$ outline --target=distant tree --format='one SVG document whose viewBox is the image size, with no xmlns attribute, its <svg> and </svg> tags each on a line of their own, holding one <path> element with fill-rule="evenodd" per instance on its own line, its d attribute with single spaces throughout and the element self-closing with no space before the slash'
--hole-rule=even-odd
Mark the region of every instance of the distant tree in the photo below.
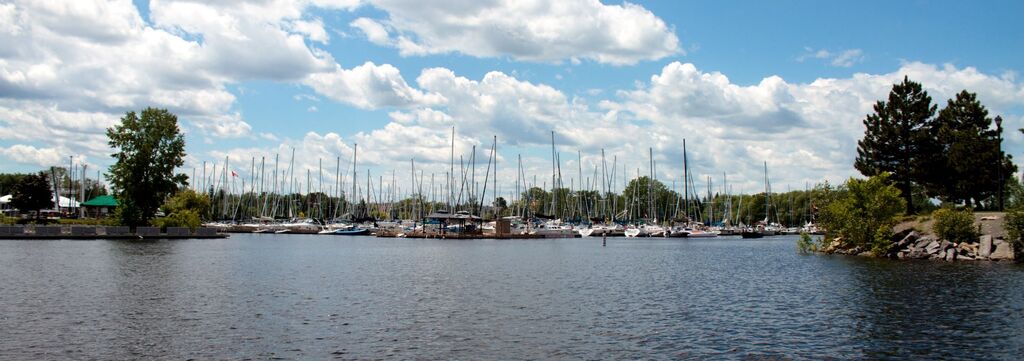
<svg viewBox="0 0 1024 361">
<path fill-rule="evenodd" d="M 947 202 L 964 203 L 969 207 L 997 194 L 999 187 L 999 178 L 1000 167 L 1005 180 L 1017 170 L 1011 157 L 1000 151 L 998 130 L 992 127 L 992 119 L 988 117 L 988 111 L 977 99 L 975 94 L 964 90 L 951 99 L 930 127 L 929 132 L 934 135 L 933 143 L 938 148 L 931 152 L 921 168 L 927 171 L 924 182 L 929 194 Z"/>
<path fill-rule="evenodd" d="M 656 218 L 660 221 L 670 218 L 675 214 L 668 214 L 669 206 L 674 204 L 679 197 L 677 193 L 669 189 L 662 183 L 647 176 L 640 176 L 642 177 L 632 179 L 626 186 L 623 191 L 624 196 L 627 200 L 629 213 L 638 218 L 647 218 L 652 219 Z M 695 207 L 692 203 L 690 207 Z M 691 208 L 691 213 L 694 213 Z"/>
<path fill-rule="evenodd" d="M 929 143 L 927 125 L 936 112 L 936 106 L 931 103 L 931 98 L 919 83 L 911 81 L 906 75 L 902 83 L 894 84 L 888 96 L 888 101 L 878 101 L 874 106 L 874 113 L 867 115 L 863 122 L 866 128 L 865 136 L 858 142 L 857 157 L 854 165 L 856 169 L 866 176 L 873 176 L 885 172 L 892 174 L 890 178 L 897 186 L 905 200 L 906 212 L 911 215 L 914 211 L 913 188 L 914 179 L 920 178 L 918 164 Z"/>
<path fill-rule="evenodd" d="M 182 173 L 174 174 L 175 169 L 183 165 L 185 141 L 177 126 L 177 117 L 165 109 L 145 108 L 139 117 L 134 111 L 128 112 L 115 127 L 107 129 L 108 144 L 118 152 L 111 155 L 117 160 L 109 169 L 107 176 L 111 183 L 115 195 L 121 203 L 117 214 L 122 224 L 133 226 L 144 225 L 151 219 L 165 199 L 180 187 L 187 185 L 187 176 Z"/>
<path fill-rule="evenodd" d="M 48 176 L 44 173 L 24 175 L 14 186 L 12 190 L 12 194 L 11 205 L 16 208 L 22 211 L 34 211 L 37 219 L 41 216 L 39 210 L 51 208 L 54 206 L 53 199 L 53 194 L 48 180 Z"/>
<path fill-rule="evenodd" d="M 492 204 L 495 210 L 495 213 L 496 217 L 500 215 L 508 206 L 508 204 L 505 198 L 498 196 L 500 197 L 495 198 L 495 199 Z"/>
<path fill-rule="evenodd" d="M 26 177 L 26 174 L 14 173 L 5 173 L 0 175 L 0 195 L 5 195 L 10 193 L 15 185 L 20 182 L 22 178 Z"/>
</svg>

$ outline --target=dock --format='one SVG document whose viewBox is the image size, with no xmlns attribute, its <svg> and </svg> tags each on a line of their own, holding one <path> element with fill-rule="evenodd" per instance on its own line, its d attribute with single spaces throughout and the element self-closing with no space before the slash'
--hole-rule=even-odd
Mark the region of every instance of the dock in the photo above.
<svg viewBox="0 0 1024 361">
<path fill-rule="evenodd" d="M 137 227 L 133 230 L 125 226 L 87 226 L 37 225 L 33 226 L 13 225 L 0 226 L 0 240 L 122 240 L 147 240 L 168 239 L 172 240 L 189 239 L 218 239 L 230 237 L 226 234 L 218 232 L 216 228 L 206 227 L 197 228 L 193 231 L 186 227 L 167 227 L 163 233 L 159 227 Z"/>
<path fill-rule="evenodd" d="M 487 234 L 479 233 L 466 233 L 450 232 L 446 233 L 414 231 L 405 233 L 383 232 L 378 232 L 375 236 L 385 238 L 392 238 L 396 237 L 422 239 L 512 239 L 541 239 L 546 238 L 542 235 L 530 234 L 501 234 L 491 233 Z"/>
</svg>

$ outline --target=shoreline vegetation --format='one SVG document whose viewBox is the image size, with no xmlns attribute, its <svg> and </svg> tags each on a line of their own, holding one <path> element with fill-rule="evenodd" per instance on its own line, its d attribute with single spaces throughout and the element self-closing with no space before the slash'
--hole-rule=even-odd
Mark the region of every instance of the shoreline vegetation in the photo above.
<svg viewBox="0 0 1024 361">
<path fill-rule="evenodd" d="M 908 216 L 892 228 L 893 235 L 886 240 L 887 247 L 871 249 L 848 242 L 840 237 L 830 238 L 826 236 L 815 240 L 806 237 L 797 242 L 801 252 L 895 259 L 939 260 L 946 261 L 1022 261 L 1021 245 L 1010 238 L 1006 223 L 1013 220 L 1007 220 L 1007 212 L 978 212 L 969 217 L 969 227 L 974 230 L 974 234 L 954 240 L 944 237 L 935 229 L 938 222 L 934 215 Z M 970 214 L 965 211 L 952 211 Z"/>
</svg>

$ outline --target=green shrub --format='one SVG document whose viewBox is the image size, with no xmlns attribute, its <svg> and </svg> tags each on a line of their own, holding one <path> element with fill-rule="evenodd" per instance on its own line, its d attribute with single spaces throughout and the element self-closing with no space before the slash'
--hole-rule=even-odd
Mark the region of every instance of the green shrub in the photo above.
<svg viewBox="0 0 1024 361">
<path fill-rule="evenodd" d="M 194 210 L 179 210 L 165 217 L 156 218 L 151 221 L 152 225 L 166 231 L 166 227 L 187 227 L 194 231 L 197 228 L 201 226 L 202 222 L 199 216 Z"/>
<path fill-rule="evenodd" d="M 151 221 L 152 225 L 160 228 L 166 230 L 167 227 L 187 227 L 194 231 L 194 230 L 202 225 L 203 215 L 207 213 L 210 208 L 210 199 L 205 195 L 201 194 L 189 189 L 184 189 L 179 191 L 169 198 L 162 207 L 167 214 L 167 217 L 156 218 Z"/>
<path fill-rule="evenodd" d="M 820 244 L 816 241 L 806 232 L 802 232 L 799 239 L 797 241 L 798 252 L 802 254 L 806 254 L 814 252 L 818 252 L 820 248 Z"/>
<path fill-rule="evenodd" d="M 210 209 L 210 200 L 205 194 L 201 194 L 189 189 L 184 189 L 179 191 L 169 198 L 162 207 L 166 214 L 170 215 L 181 210 L 191 210 L 201 219 L 209 219 L 206 216 Z"/>
<path fill-rule="evenodd" d="M 932 213 L 935 220 L 933 227 L 934 232 L 941 238 L 955 243 L 970 242 L 976 242 L 978 238 L 978 234 L 974 222 L 974 216 L 972 211 L 968 209 L 960 211 L 950 208 L 942 208 Z"/>
<path fill-rule="evenodd" d="M 841 237 L 845 247 L 860 247 L 880 255 L 885 253 L 891 245 L 892 230 L 905 208 L 905 203 L 899 190 L 890 184 L 888 172 L 865 179 L 850 178 L 844 185 L 845 192 L 839 191 L 823 207 L 819 216 L 819 223 L 827 230 L 829 239 Z"/>
<path fill-rule="evenodd" d="M 1016 254 L 1015 258 L 1019 261 L 1021 261 L 1021 255 L 1024 255 L 1024 233 L 1024 210 L 1020 209 L 1015 209 L 1006 213 L 1004 221 L 1004 227 L 1007 233 L 1008 239 L 1007 241 L 1013 245 Z"/>
</svg>

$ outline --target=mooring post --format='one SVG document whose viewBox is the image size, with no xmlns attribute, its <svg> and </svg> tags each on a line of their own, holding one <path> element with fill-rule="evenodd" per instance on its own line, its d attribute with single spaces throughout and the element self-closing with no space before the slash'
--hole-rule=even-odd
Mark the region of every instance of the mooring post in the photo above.
<svg viewBox="0 0 1024 361">
<path fill-rule="evenodd" d="M 606 246 L 607 236 L 607 232 L 604 232 L 602 236 L 602 247 L 604 247 Z"/>
</svg>

